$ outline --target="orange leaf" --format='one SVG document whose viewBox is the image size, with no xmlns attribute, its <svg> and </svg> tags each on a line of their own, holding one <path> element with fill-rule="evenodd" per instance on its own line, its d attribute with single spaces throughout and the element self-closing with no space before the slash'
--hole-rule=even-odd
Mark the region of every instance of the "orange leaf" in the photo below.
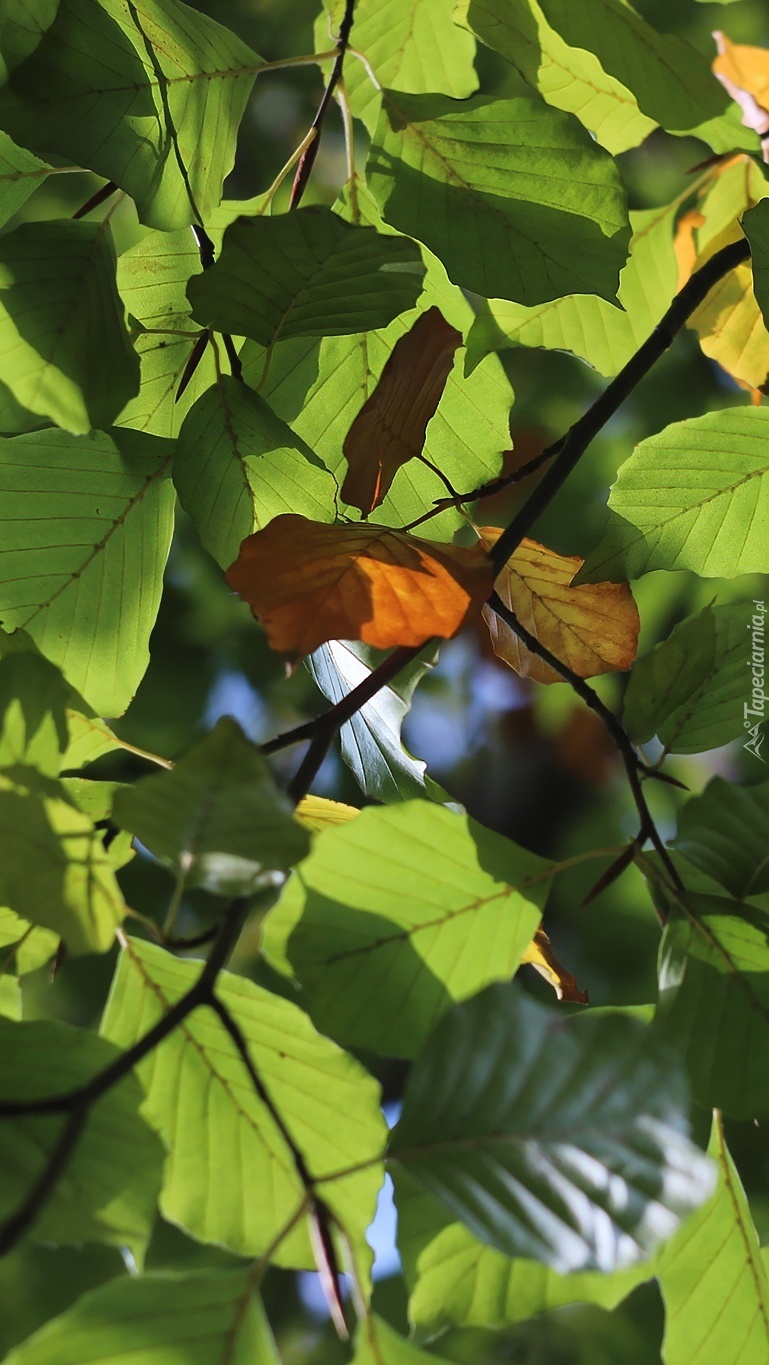
<svg viewBox="0 0 769 1365">
<path fill-rule="evenodd" d="M 357 508 L 366 516 L 383 501 L 400 466 L 421 454 L 424 445 L 427 425 L 435 413 L 452 367 L 455 352 L 463 336 L 446 322 L 437 308 L 433 307 L 419 317 L 408 333 L 397 342 L 382 372 L 376 387 L 357 415 L 345 439 L 343 448 L 349 467 L 341 492 L 346 503 Z"/>
<path fill-rule="evenodd" d="M 542 929 L 537 929 L 534 938 L 524 953 L 521 962 L 533 965 L 540 975 L 552 985 L 558 999 L 565 1002 L 584 1004 L 588 1004 L 588 993 L 578 988 L 575 977 L 561 966 L 553 954 L 550 940 Z"/>
<path fill-rule="evenodd" d="M 398 530 L 362 523 L 351 525 L 325 525 L 292 513 L 279 516 L 243 542 L 237 561 L 226 571 L 227 582 L 246 600 L 266 631 L 271 647 L 292 664 L 323 643 L 337 638 L 358 640 L 379 648 L 420 645 L 432 637 L 451 638 L 491 592 L 493 571 L 481 546 L 467 548 L 425 541 Z"/>
<path fill-rule="evenodd" d="M 742 110 L 742 125 L 754 130 L 762 137 L 769 132 L 769 51 L 762 48 L 733 44 L 720 30 L 713 33 L 719 54 L 712 64 L 713 72 Z M 767 152 L 765 147 L 763 156 L 766 161 Z"/>
<path fill-rule="evenodd" d="M 683 215 L 677 226 L 674 241 L 674 251 L 678 267 L 678 291 L 682 288 L 693 272 L 698 258 L 698 249 L 694 234 L 695 229 L 703 226 L 706 221 L 705 216 L 697 210 L 693 209 Z"/>
<path fill-rule="evenodd" d="M 524 539 L 496 580 L 496 592 L 536 639 L 580 677 L 587 678 L 609 671 L 629 668 L 635 658 L 640 624 L 637 609 L 628 585 L 608 582 L 571 587 L 571 581 L 585 561 L 575 556 L 561 556 L 532 540 Z M 563 680 L 559 674 L 527 649 L 519 639 L 487 606 L 483 610 L 496 654 L 520 674 L 546 684 Z M 499 528 L 480 528 L 481 542 L 490 549 L 502 533 Z"/>
</svg>

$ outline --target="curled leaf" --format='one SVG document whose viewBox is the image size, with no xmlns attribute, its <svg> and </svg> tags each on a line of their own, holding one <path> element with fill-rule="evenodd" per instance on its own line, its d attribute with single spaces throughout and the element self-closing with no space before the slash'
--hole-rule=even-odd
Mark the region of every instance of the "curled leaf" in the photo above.
<svg viewBox="0 0 769 1365">
<path fill-rule="evenodd" d="M 640 625 L 638 612 L 628 585 L 607 582 L 572 586 L 572 580 L 584 562 L 577 556 L 562 556 L 532 540 L 524 539 L 496 580 L 495 590 L 536 639 L 579 677 L 586 678 L 610 671 L 629 668 L 635 659 Z M 496 654 L 521 675 L 543 683 L 563 681 L 562 676 L 529 650 L 489 607 L 482 609 Z M 490 549 L 502 533 L 500 528 L 484 527 L 479 532 L 483 544 Z"/>
<path fill-rule="evenodd" d="M 481 546 L 461 547 L 424 541 L 401 531 L 366 523 L 328 526 L 292 513 L 275 518 L 266 528 L 246 538 L 236 561 L 225 574 L 228 582 L 248 604 L 265 629 L 271 647 L 292 664 L 324 643 L 336 639 L 356 639 L 378 648 L 421 645 L 434 636 L 451 638 L 491 592 L 493 571 Z"/>
<path fill-rule="evenodd" d="M 345 439 L 343 449 L 349 467 L 342 489 L 343 500 L 361 511 L 365 517 L 384 501 L 397 471 L 402 465 L 420 454 L 424 445 L 427 426 L 437 409 L 463 335 L 445 321 L 438 308 L 432 307 L 418 318 L 411 329 L 396 344 L 371 395 L 358 413 Z"/>
<path fill-rule="evenodd" d="M 560 965 L 553 953 L 550 939 L 541 928 L 536 930 L 535 936 L 521 958 L 522 963 L 530 964 L 554 989 L 557 999 L 569 1003 L 588 1004 L 588 991 L 579 989 L 575 977 Z"/>
</svg>

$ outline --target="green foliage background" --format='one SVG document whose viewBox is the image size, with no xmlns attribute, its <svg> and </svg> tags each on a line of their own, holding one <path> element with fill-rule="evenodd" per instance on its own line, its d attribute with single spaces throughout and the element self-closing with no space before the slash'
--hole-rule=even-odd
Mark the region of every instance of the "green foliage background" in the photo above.
<svg viewBox="0 0 769 1365">
<path fill-rule="evenodd" d="M 682 908 L 648 852 L 585 906 L 581 903 L 638 825 L 614 746 L 568 685 L 528 686 L 492 658 L 480 624 L 419 659 L 357 717 L 313 789 L 365 813 L 321 832 L 299 825 L 282 793 L 299 761 L 291 748 L 264 760 L 254 747 L 317 713 L 378 661 L 365 647 L 325 646 L 289 678 L 223 577 L 243 538 L 285 511 L 332 522 L 345 466 L 341 445 L 368 383 L 418 314 L 435 303 L 468 340 L 428 434 L 425 453 L 461 489 L 493 479 L 510 444 L 521 462 L 568 430 L 666 311 L 677 284 L 671 234 L 707 157 L 740 149 L 754 156 L 750 237 L 760 304 L 769 268 L 758 144 L 709 72 L 714 27 L 737 41 L 769 46 L 767 19 L 759 0 L 677 4 L 555 0 L 359 0 L 352 37 L 390 90 L 378 133 L 379 97 L 352 54 L 344 66 L 361 180 L 350 193 L 341 113 L 332 103 L 301 210 L 287 217 L 290 174 L 263 215 L 264 195 L 311 125 L 331 63 L 255 69 L 334 46 L 316 3 L 61 2 L 5 6 L 0 43 L 9 78 L 0 93 L 0 489 L 0 1102 L 64 1094 L 116 1062 L 197 979 L 204 936 L 235 896 L 255 900 L 216 994 L 237 1025 L 270 1103 L 266 1105 L 210 1001 L 95 1104 L 78 1149 L 30 1230 L 0 1261 L 0 1344 L 15 1365 L 128 1359 L 313 1362 L 537 1361 L 547 1365 L 764 1362 L 769 1354 L 767 1089 L 767 779 L 741 743 L 748 617 L 769 573 L 765 406 L 755 406 L 686 329 L 603 430 L 535 528 L 538 541 L 587 560 L 584 576 L 631 578 L 642 621 L 639 663 L 594 685 L 629 730 L 688 790 L 647 783 L 653 816 L 687 888 Z M 297 1272 L 315 1264 L 291 1142 L 302 1155 L 365 1301 L 371 1288 L 365 1235 L 384 1173 L 384 1102 L 403 1101 L 392 1143 L 402 1273 L 376 1282 L 351 1349 L 301 1300 Z M 54 1147 L 62 1117 L 0 1114 L 0 1213 L 12 1217 Z M 590 994 L 590 1008 L 556 1004 L 548 984 L 519 963 L 541 916 L 559 959 Z M 375 519 L 402 526 L 444 492 L 429 468 L 405 467 Z M 651 549 L 632 507 L 650 508 L 667 469 L 681 472 L 681 517 Z M 207 325 L 235 335 L 246 384 L 208 347 L 181 399 L 173 399 L 196 335 Z M 479 520 L 505 526 L 527 497 L 527 483 L 480 503 Z M 463 190 L 448 190 L 435 164 L 455 154 L 465 167 Z M 449 540 L 462 522 L 454 509 L 428 523 L 423 534 Z M 189 224 L 202 222 L 219 259 L 206 271 Z M 73 219 L 109 178 L 126 193 Z M 173 953 L 156 941 L 168 926 L 193 945 Z M 545 166 L 551 183 L 545 208 L 531 187 Z M 724 230 L 739 211 L 725 173 Z M 298 320 L 296 258 L 310 281 Z M 119 954 L 113 931 L 124 920 L 133 946 Z M 324 289 L 313 295 L 314 264 L 323 257 Z M 533 122 L 522 148 L 507 132 Z"/>
</svg>

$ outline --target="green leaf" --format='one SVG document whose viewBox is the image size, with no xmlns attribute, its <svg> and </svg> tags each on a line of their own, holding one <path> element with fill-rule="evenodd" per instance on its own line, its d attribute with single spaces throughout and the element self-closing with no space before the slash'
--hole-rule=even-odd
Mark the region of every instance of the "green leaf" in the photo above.
<svg viewBox="0 0 769 1365">
<path fill-rule="evenodd" d="M 640 111 L 634 95 L 622 83 L 606 73 L 595 55 L 584 46 L 570 47 L 547 21 L 537 0 L 460 0 L 455 15 L 456 21 L 465 24 L 485 43 L 506 58 L 549 104 L 574 115 L 594 134 L 599 144 L 615 155 L 638 145 L 657 125 Z"/>
<path fill-rule="evenodd" d="M 147 1088 L 146 1116 L 171 1147 L 161 1202 L 162 1214 L 201 1241 L 217 1243 L 247 1257 L 263 1254 L 298 1211 L 304 1194 L 289 1151 L 270 1114 L 256 1094 L 241 1059 L 218 1018 L 209 1010 L 198 1010 L 137 1068 Z M 357 1061 L 316 1032 L 299 1007 L 262 989 L 242 977 L 223 972 L 216 991 L 243 1033 L 255 1068 L 313 1176 L 322 1181 L 322 1196 L 356 1248 L 371 1220 L 382 1175 L 381 1156 L 386 1131 L 379 1107 L 379 1086 Z M 131 941 L 122 956 L 102 1025 L 102 1032 L 125 1047 L 136 1041 L 197 979 L 202 964 L 178 959 L 149 944 Z M 304 1219 L 278 1244 L 271 1258 L 281 1265 L 314 1266 Z M 325 1179 L 353 1167 L 351 1174 Z"/>
<path fill-rule="evenodd" d="M 194 746 L 169 772 L 148 777 L 117 792 L 112 815 L 115 823 L 132 831 L 144 845 L 190 886 L 199 885 L 219 895 L 248 895 L 267 885 L 281 884 L 282 874 L 309 851 L 309 835 L 293 817 L 291 806 L 276 787 L 269 765 L 231 717 L 223 717 L 201 742 Z"/>
<path fill-rule="evenodd" d="M 8 222 L 50 173 L 51 167 L 46 163 L 25 150 L 16 146 L 6 134 L 0 132 L 0 226 Z"/>
<path fill-rule="evenodd" d="M 568 351 L 580 357 L 608 378 L 616 375 L 657 325 L 677 290 L 677 268 L 673 247 L 673 229 L 678 202 L 660 209 L 631 213 L 630 220 L 633 231 L 628 262 L 621 272 L 618 296 L 625 312 L 592 295 L 580 294 L 570 295 L 530 308 L 501 299 L 482 300 L 468 338 L 468 366 L 473 367 L 487 353 L 519 345 Z"/>
<path fill-rule="evenodd" d="M 11 1020 L 20 1021 L 22 1016 L 22 1006 L 21 983 L 17 978 L 4 974 L 0 979 L 0 1015 Z"/>
<path fill-rule="evenodd" d="M 642 1261 L 672 1233 L 684 1215 L 703 1202 L 714 1186 L 711 1162 L 687 1139 L 687 1089 L 674 1053 L 637 1020 L 610 1013 L 566 1017 L 523 996 L 514 985 L 500 984 L 453 1008 L 438 1025 L 409 1075 L 401 1118 L 391 1137 L 391 1156 L 450 1209 L 480 1239 L 505 1254 L 538 1259 L 561 1273 L 598 1269 L 608 1273 Z"/>
<path fill-rule="evenodd" d="M 0 866 L 0 903 L 31 923 L 52 929 L 74 954 L 108 951 L 114 944 L 114 930 L 127 911 L 103 843 L 91 820 L 67 797 L 64 787 L 39 775 L 34 769 L 17 766 L 0 774 L 0 842 L 5 850 Z"/>
<path fill-rule="evenodd" d="M 129 314 L 129 326 L 133 342 L 140 359 L 141 385 L 139 392 L 120 413 L 119 424 L 164 437 L 176 437 L 184 418 L 195 401 L 216 379 L 213 346 L 207 347 L 190 382 L 177 402 L 177 392 L 194 347 L 203 332 L 191 319 L 186 289 L 190 276 L 202 271 L 199 253 L 189 229 L 172 232 L 152 232 L 119 258 L 117 268 L 118 289 Z"/>
<path fill-rule="evenodd" d="M 769 328 L 769 199 L 764 198 L 745 213 L 741 224 L 750 244 L 753 279 L 755 295 L 765 323 Z"/>
<path fill-rule="evenodd" d="M 59 0 L 4 0 L 0 20 L 0 83 L 4 83 L 10 73 L 34 51 L 41 39 L 56 17 Z"/>
<path fill-rule="evenodd" d="M 334 519 L 336 483 L 311 449 L 276 414 L 263 398 L 235 379 L 222 375 L 197 401 L 184 421 L 177 443 L 173 471 L 180 502 L 192 520 L 202 543 L 223 569 L 229 567 L 237 557 L 242 541 L 281 513 L 297 512 L 315 521 L 329 522 Z"/>
<path fill-rule="evenodd" d="M 355 1349 L 350 1365 L 431 1365 L 448 1365 L 448 1361 L 432 1352 L 425 1352 L 410 1341 L 399 1335 L 386 1321 L 375 1314 L 371 1314 L 361 1321 L 355 1340 Z"/>
<path fill-rule="evenodd" d="M 667 750 L 674 753 L 696 753 L 721 746 L 745 734 L 744 706 L 750 706 L 751 675 L 747 656 L 748 642 L 745 636 L 753 606 L 737 603 L 707 608 L 677 625 L 669 636 L 634 664 L 624 698 L 623 720 L 635 743 L 646 743 L 656 733 Z"/>
<path fill-rule="evenodd" d="M 8 653 L 0 658 L 0 769 L 19 763 L 30 765 L 51 776 L 57 776 L 62 766 L 62 756 L 67 750 L 69 739 L 66 707 L 72 693 L 58 669 L 43 656 L 32 652 Z"/>
<path fill-rule="evenodd" d="M 6 971 L 11 957 L 15 971 L 20 976 L 36 970 L 50 960 L 57 951 L 60 942 L 59 935 L 50 930 L 31 925 L 8 908 L 0 907 L 0 961 Z M 6 951 L 9 947 L 13 950 L 11 954 Z"/>
<path fill-rule="evenodd" d="M 731 408 L 677 423 L 641 442 L 620 470 L 609 497 L 609 520 L 599 543 L 590 554 L 574 582 L 624 581 L 655 569 L 690 569 L 704 577 L 733 577 L 747 572 L 769 573 L 769 410 L 762 408 Z"/>
<path fill-rule="evenodd" d="M 6 1357 L 6 1365 L 134 1365 L 138 1360 L 156 1365 L 231 1365 L 280 1365 L 276 1347 L 260 1300 L 253 1295 L 250 1270 L 205 1270 L 177 1273 L 155 1271 L 136 1277 L 122 1277 L 83 1294 L 69 1310 L 47 1323 Z"/>
<path fill-rule="evenodd" d="M 347 468 L 342 451 L 344 439 L 355 416 L 371 394 L 397 341 L 409 330 L 420 313 L 435 305 L 450 324 L 465 333 L 472 322 L 473 312 L 460 290 L 449 282 L 438 259 L 422 249 L 426 269 L 424 288 L 415 311 L 398 316 L 387 328 L 343 338 L 309 339 L 280 343 L 273 349 L 261 392 L 279 414 L 314 450 L 341 484 Z M 490 357 L 466 379 L 463 373 L 463 354 L 459 350 L 436 413 L 428 425 L 423 454 L 446 474 L 457 489 L 478 486 L 499 474 L 502 451 L 510 444 L 509 417 L 514 395 L 498 359 Z M 389 495 L 376 512 L 380 524 L 402 526 L 422 514 L 434 498 L 446 492 L 432 471 L 419 461 L 412 461 L 399 470 Z M 244 374 L 250 383 L 258 384 L 264 371 L 265 353 L 248 341 L 243 350 Z M 463 520 L 452 508 L 429 522 L 430 538 L 450 539 Z M 368 220 L 380 221 L 368 193 L 358 190 L 358 198 Z"/>
<path fill-rule="evenodd" d="M 765 1259 L 762 1255 L 745 1193 L 725 1141 L 721 1122 L 717 1117 L 708 1151 L 718 1166 L 719 1182 L 714 1196 L 684 1224 L 660 1257 L 657 1273 L 665 1305 L 665 1334 L 662 1353 L 666 1365 L 691 1365 L 694 1361 L 716 1362 L 720 1365 L 763 1365 L 769 1355 L 769 1286 Z"/>
<path fill-rule="evenodd" d="M 660 948 L 659 1001 L 654 1024 L 664 1036 L 674 1040 L 685 1057 L 695 1098 L 709 1107 L 718 1107 L 733 1118 L 748 1119 L 769 1117 L 765 1062 L 769 1039 L 769 915 L 753 906 L 723 897 L 690 892 L 681 898 L 666 927 Z"/>
<path fill-rule="evenodd" d="M 129 1075 L 90 1107 L 78 1144 L 45 1201 L 31 1232 L 37 1241 L 60 1243 L 93 1241 L 129 1246 L 140 1262 L 150 1236 L 162 1170 L 163 1150 L 154 1132 L 139 1113 L 143 1093 L 137 1080 Z M 0 1018 L 0 1090 L 5 1099 L 29 1100 L 68 1093 L 81 1086 L 119 1058 L 118 1049 L 91 1033 L 54 1021 L 16 1023 Z M 0 1218 L 14 1214 L 39 1176 L 60 1137 L 66 1118 L 62 1114 L 13 1118 L 4 1117 L 0 1126 Z"/>
<path fill-rule="evenodd" d="M 237 130 L 261 59 L 236 37 L 206 16 L 170 0 L 133 0 L 129 8 L 122 0 L 61 0 L 58 17 L 36 52 L 0 94 L 0 124 L 18 143 L 42 154 L 55 153 L 76 165 L 87 167 L 115 183 L 135 200 L 141 222 L 166 231 L 205 220 L 220 201 L 223 181 L 233 165 Z"/>
<path fill-rule="evenodd" d="M 739 900 L 769 890 L 769 856 L 766 833 L 769 816 L 769 781 L 747 787 L 737 785 L 717 776 L 709 782 L 702 795 L 689 799 L 679 813 L 677 832 L 672 845 L 693 864 L 707 873 Z"/>
<path fill-rule="evenodd" d="M 474 66 L 475 44 L 470 35 L 453 25 L 453 0 L 359 0 L 355 8 L 353 45 L 366 56 L 380 86 L 417 93 L 439 90 L 455 98 L 466 98 L 478 88 Z M 373 135 L 382 99 L 362 63 L 352 60 L 345 63 L 344 84 L 352 113 L 366 124 L 369 133 Z M 325 8 L 314 25 L 316 51 L 322 51 L 330 47 L 330 30 L 337 33 L 343 8 L 339 0 L 324 0 Z"/>
<path fill-rule="evenodd" d="M 173 490 L 169 477 L 172 443 L 140 433 L 117 430 L 82 439 L 54 430 L 0 440 L 0 523 L 4 552 L 0 585 L 0 618 L 9 631 L 22 626 L 100 715 L 120 715 L 130 701 L 149 661 L 148 638 L 155 621 L 173 525 Z"/>
<path fill-rule="evenodd" d="M 26 223 L 0 239 L 0 350 L 4 380 L 16 399 L 29 411 L 46 417 L 75 434 L 84 434 L 96 427 L 107 427 L 139 388 L 139 363 L 129 341 L 115 279 L 116 257 L 111 235 L 101 223 L 68 220 Z"/>
<path fill-rule="evenodd" d="M 340 743 L 342 755 L 365 795 L 375 800 L 389 802 L 424 796 L 426 792 L 426 763 L 411 756 L 403 746 L 401 729 L 417 685 L 426 672 L 434 663 L 434 651 L 431 647 L 431 657 L 420 657 L 400 673 L 393 683 L 382 688 L 340 728 Z M 306 661 L 310 673 L 323 695 L 334 704 L 367 678 L 385 655 L 357 642 L 333 641 L 315 651 Z"/>
<path fill-rule="evenodd" d="M 707 59 L 683 41 L 669 34 L 660 34 L 621 0 L 586 0 L 577 7 L 568 0 L 538 0 L 547 20 L 571 48 L 584 48 L 595 54 L 604 70 L 629 88 L 644 113 L 667 130 L 691 131 L 703 122 L 722 115 L 729 100 L 714 79 Z"/>
<path fill-rule="evenodd" d="M 298 869 L 264 926 L 264 952 L 273 966 L 298 978 L 306 994 L 307 1006 L 318 1027 L 340 1041 L 394 1056 L 414 1057 L 438 1019 L 452 1003 L 514 973 L 536 929 L 548 887 L 549 863 L 465 817 L 430 802 L 408 802 L 388 807 L 367 809 L 354 819 L 317 837 L 309 857 Z"/>
<path fill-rule="evenodd" d="M 188 295 L 195 320 L 223 332 L 246 336 L 268 348 L 280 339 L 313 336 L 337 336 L 385 326 L 397 315 L 413 307 L 421 288 L 421 261 L 416 243 L 349 224 L 328 208 L 315 206 L 277 217 L 239 218 L 225 233 L 221 254 L 214 266 L 189 282 Z"/>
<path fill-rule="evenodd" d="M 401 1169 L 394 1172 L 398 1225 L 398 1245 L 410 1293 L 409 1320 L 423 1333 L 431 1336 L 451 1325 L 500 1328 L 570 1303 L 587 1302 L 611 1309 L 654 1272 L 648 1263 L 611 1273 L 587 1272 L 563 1275 L 534 1260 L 511 1259 L 476 1239 L 462 1223 L 454 1222 L 444 1206 Z"/>
<path fill-rule="evenodd" d="M 571 117 L 549 107 L 536 95 L 507 100 L 478 95 L 460 103 L 440 95 L 406 95 L 386 90 L 383 111 L 369 157 L 370 186 L 388 223 L 421 241 L 440 258 L 453 282 L 488 297 L 504 297 L 530 306 L 573 292 L 596 293 L 613 301 L 630 234 L 623 191 L 614 162 Z"/>
</svg>

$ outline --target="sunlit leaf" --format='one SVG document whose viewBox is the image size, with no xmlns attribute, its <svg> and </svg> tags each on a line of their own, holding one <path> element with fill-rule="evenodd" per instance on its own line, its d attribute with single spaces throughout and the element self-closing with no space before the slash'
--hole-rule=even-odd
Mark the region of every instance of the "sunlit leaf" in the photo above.
<svg viewBox="0 0 769 1365">
<path fill-rule="evenodd" d="M 266 761 L 230 716 L 218 720 L 214 729 L 175 764 L 171 772 L 151 776 L 118 791 L 113 812 L 115 823 L 133 832 L 150 851 L 190 885 L 199 885 L 220 895 L 245 895 L 275 881 L 274 873 L 286 870 L 309 851 L 309 837 L 292 816 L 290 805 L 278 790 Z"/>
<path fill-rule="evenodd" d="M 769 780 L 749 786 L 740 786 L 715 776 L 701 795 L 690 798 L 680 811 L 674 845 L 689 861 L 712 877 L 739 900 L 769 890 L 769 851 L 766 834 L 769 817 Z"/>
<path fill-rule="evenodd" d="M 717 43 L 718 55 L 712 64 L 714 73 L 729 94 L 741 108 L 743 125 L 753 130 L 763 138 L 769 131 L 769 52 L 763 48 L 733 44 L 723 32 L 717 30 L 713 35 Z"/>
<path fill-rule="evenodd" d="M 416 244 L 403 238 L 378 234 L 373 228 L 353 226 L 325 207 L 313 206 L 284 216 L 239 218 L 226 231 L 219 260 L 209 270 L 189 281 L 188 294 L 195 320 L 222 331 L 248 337 L 268 348 L 280 339 L 314 336 L 338 336 L 386 326 L 396 315 L 413 307 L 421 288 L 421 260 Z"/>
<path fill-rule="evenodd" d="M 78 435 L 110 424 L 139 387 L 139 366 L 129 341 L 115 281 L 115 252 L 110 234 L 101 223 L 56 221 L 26 223 L 0 239 L 0 353 L 4 381 L 21 405 Z"/>
<path fill-rule="evenodd" d="M 570 586 L 583 561 L 578 556 L 562 556 L 529 539 L 524 539 L 495 581 L 495 590 L 535 638 L 578 676 L 585 678 L 609 671 L 629 669 L 635 658 L 640 622 L 632 594 L 625 584 L 600 583 Z M 496 654 L 521 675 L 543 683 L 563 682 L 562 675 L 530 651 L 488 605 L 482 609 Z M 479 530 L 484 547 L 491 548 L 502 533 L 502 528 L 484 527 Z"/>
<path fill-rule="evenodd" d="M 0 525 L 4 551 L 0 581 L 0 618 L 9 631 L 22 626 L 100 715 L 116 716 L 126 709 L 147 666 L 149 635 L 155 621 L 173 526 L 173 490 L 169 478 L 172 444 L 154 437 L 118 429 L 83 439 L 52 430 L 0 441 Z"/>
<path fill-rule="evenodd" d="M 424 242 L 443 262 L 452 281 L 487 297 L 504 297 L 530 306 L 579 290 L 614 300 L 630 234 L 623 191 L 613 161 L 572 118 L 548 107 L 535 95 L 504 100 L 481 95 L 459 102 L 441 95 L 406 95 L 387 90 L 369 161 L 369 181 L 387 222 Z"/>
<path fill-rule="evenodd" d="M 50 960 L 57 951 L 60 940 L 59 935 L 48 929 L 32 925 L 9 909 L 0 907 L 0 959 L 5 971 L 15 970 L 19 977 L 36 970 Z"/>
<path fill-rule="evenodd" d="M 379 648 L 421 645 L 434 636 L 451 638 L 491 591 L 492 570 L 482 549 L 442 545 L 369 523 L 327 526 L 296 515 L 284 515 L 244 541 L 238 559 L 226 575 L 228 582 L 247 602 L 264 627 L 272 648 L 293 663 L 330 639 L 357 639 Z"/>
<path fill-rule="evenodd" d="M 330 827 L 345 823 L 359 814 L 358 808 L 336 801 L 312 795 L 308 795 L 301 800 L 295 810 L 296 818 L 307 828 L 314 832 L 321 832 Z"/>
<path fill-rule="evenodd" d="M 645 439 L 620 469 L 609 498 L 609 518 L 602 537 L 577 577 L 579 582 L 622 581 L 656 569 L 691 569 L 705 577 L 731 577 L 750 572 L 769 572 L 769 409 L 732 408 L 670 425 L 663 432 Z"/>
<path fill-rule="evenodd" d="M 350 1365 L 431 1365 L 448 1365 L 447 1361 L 432 1351 L 428 1352 L 421 1349 L 413 1342 L 400 1335 L 380 1316 L 372 1314 L 361 1321 L 355 1340 L 355 1349 Z"/>
<path fill-rule="evenodd" d="M 217 1243 L 247 1257 L 262 1254 L 297 1211 L 305 1194 L 283 1137 L 255 1090 L 241 1059 L 218 1018 L 209 1009 L 196 1012 L 137 1068 L 148 1092 L 143 1111 L 170 1147 L 161 1200 L 162 1214 L 201 1241 Z M 243 1033 L 253 1064 L 313 1175 L 318 1178 L 352 1169 L 352 1173 L 323 1181 L 321 1194 L 357 1248 L 371 1219 L 383 1169 L 377 1159 L 384 1147 L 385 1128 L 379 1107 L 379 1086 L 357 1061 L 315 1031 L 302 1009 L 238 976 L 222 973 L 216 990 Z M 178 959 L 149 944 L 130 941 L 121 961 L 102 1025 L 103 1034 L 125 1047 L 134 1042 L 198 977 L 202 964 Z M 313 1267 L 305 1218 L 278 1245 L 272 1258 L 282 1265 Z"/>
<path fill-rule="evenodd" d="M 746 658 L 746 628 L 753 610 L 749 605 L 739 603 L 707 608 L 676 626 L 669 637 L 638 660 L 631 673 L 624 699 L 623 719 L 633 740 L 644 744 L 656 733 L 667 750 L 674 753 L 695 753 L 720 746 L 745 735 L 745 707 L 750 704 L 749 676 Z"/>
<path fill-rule="evenodd" d="M 686 1081 L 674 1054 L 637 1020 L 613 1014 L 564 1016 L 523 996 L 514 985 L 493 985 L 469 1001 L 454 1007 L 439 1023 L 412 1070 L 405 1093 L 402 1116 L 391 1138 L 391 1156 L 486 1243 L 507 1255 L 532 1257 L 561 1272 L 597 1269 L 608 1272 L 644 1261 L 713 1190 L 713 1166 L 688 1138 Z M 536 1081 L 547 1074 L 546 1090 Z"/>
<path fill-rule="evenodd" d="M 544 931 L 539 927 L 521 959 L 523 964 L 532 965 L 535 969 L 553 988 L 558 999 L 570 1003 L 585 1004 L 589 1001 L 587 991 L 579 989 L 575 976 L 562 966 L 554 954 L 550 940 Z"/>
<path fill-rule="evenodd" d="M 143 1096 L 138 1080 L 129 1075 L 90 1108 L 78 1144 L 43 1205 L 33 1230 L 36 1240 L 63 1243 L 94 1241 L 130 1247 L 140 1262 L 150 1236 L 162 1171 L 163 1149 L 157 1137 L 139 1111 Z M 119 1057 L 118 1049 L 86 1030 L 50 1020 L 18 1023 L 0 1018 L 0 1088 L 4 1099 L 29 1100 L 66 1093 L 82 1085 Z M 0 1216 L 4 1219 L 15 1212 L 38 1177 L 56 1144 L 66 1120 L 64 1114 L 2 1119 L 0 1126 Z"/>
<path fill-rule="evenodd" d="M 244 539 L 279 515 L 294 512 L 319 521 L 330 521 L 334 514 L 335 481 L 310 448 L 274 412 L 259 394 L 232 378 L 222 375 L 197 401 L 181 427 L 174 457 L 173 475 L 180 502 L 192 520 L 203 545 L 224 569 L 234 562 Z"/>
<path fill-rule="evenodd" d="M 769 1284 L 766 1265 L 741 1180 L 725 1142 L 722 1124 L 717 1118 L 708 1151 L 718 1167 L 719 1182 L 714 1196 L 687 1221 L 662 1252 L 656 1269 L 665 1306 L 665 1332 L 662 1354 L 665 1365 L 690 1365 L 695 1361 L 718 1361 L 720 1365 L 762 1365 L 769 1353 Z"/>
<path fill-rule="evenodd" d="M 277 1350 L 262 1306 L 251 1290 L 249 1270 L 206 1269 L 182 1272 L 152 1271 L 137 1277 L 123 1277 L 86 1292 L 68 1311 L 54 1318 L 8 1355 L 6 1365 L 63 1365 L 64 1360 L 86 1362 L 90 1365 L 133 1365 L 139 1358 L 157 1365 L 177 1365 L 182 1360 L 203 1365 L 279 1365 Z"/>
<path fill-rule="evenodd" d="M 41 655 L 31 652 L 9 653 L 0 658 L 0 769 L 19 763 L 27 764 L 50 776 L 57 776 L 62 766 L 62 757 L 68 748 L 69 738 L 67 713 L 70 691 L 59 670 Z"/>
<path fill-rule="evenodd" d="M 457 348 L 462 342 L 462 334 L 448 325 L 438 310 L 434 307 L 419 316 L 410 331 L 396 343 L 373 392 L 357 415 L 345 439 L 343 449 L 349 468 L 341 492 L 342 498 L 367 516 L 382 503 L 400 466 L 422 453 L 428 424 L 435 413 L 444 390 Z"/>
<path fill-rule="evenodd" d="M 220 200 L 223 180 L 232 167 L 237 130 L 260 60 L 240 39 L 205 15 L 167 0 L 103 0 L 61 0 L 56 20 L 34 54 L 0 94 L 0 124 L 18 143 L 42 154 L 56 153 L 75 165 L 83 165 L 115 183 L 134 198 L 142 223 L 166 230 L 204 221 Z"/>
<path fill-rule="evenodd" d="M 6 134 L 0 132 L 0 224 L 5 224 L 19 209 L 46 178 L 51 170 L 48 164 L 25 150 L 16 146 Z"/>
<path fill-rule="evenodd" d="M 466 998 L 492 981 L 512 976 L 533 936 L 548 889 L 548 863 L 510 841 L 437 804 L 410 802 L 379 809 L 366 808 L 355 820 L 319 836 L 264 925 L 264 950 L 274 967 L 297 977 L 305 992 L 311 1014 L 318 1026 L 343 1042 L 392 1055 L 414 1056 L 438 1019 L 454 1001 Z"/>
</svg>

